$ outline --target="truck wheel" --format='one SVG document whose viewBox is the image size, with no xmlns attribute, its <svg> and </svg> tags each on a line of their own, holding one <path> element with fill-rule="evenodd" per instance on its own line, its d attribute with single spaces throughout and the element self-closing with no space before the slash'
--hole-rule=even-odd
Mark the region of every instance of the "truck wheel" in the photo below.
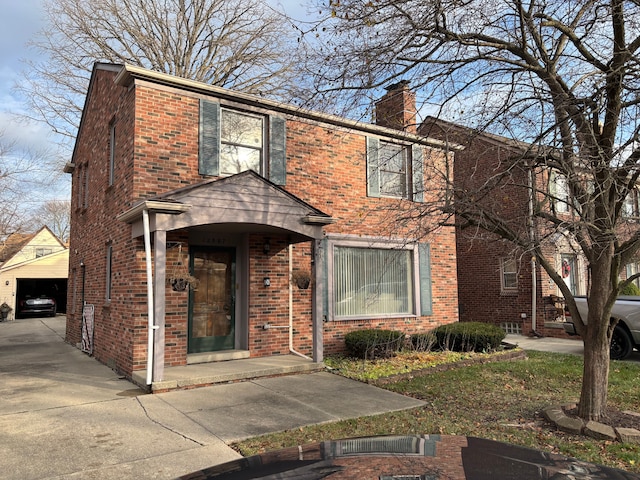
<svg viewBox="0 0 640 480">
<path fill-rule="evenodd" d="M 612 337 L 610 349 L 610 359 L 615 360 L 622 360 L 628 357 L 632 353 L 633 347 L 633 343 L 631 337 L 624 327 L 617 325 L 614 330 Z"/>
</svg>

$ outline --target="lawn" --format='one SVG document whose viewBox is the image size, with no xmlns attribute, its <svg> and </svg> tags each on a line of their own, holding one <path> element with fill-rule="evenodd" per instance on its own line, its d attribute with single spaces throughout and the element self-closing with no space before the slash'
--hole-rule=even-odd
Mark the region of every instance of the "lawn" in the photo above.
<svg viewBox="0 0 640 480">
<path fill-rule="evenodd" d="M 557 431 L 541 418 L 540 412 L 546 406 L 577 400 L 579 396 L 583 361 L 580 356 L 528 351 L 526 359 L 486 363 L 443 370 L 433 369 L 431 374 L 419 373 L 421 367 L 462 360 L 454 356 L 438 359 L 431 354 L 423 359 L 425 365 L 413 354 L 408 354 L 404 365 L 401 356 L 390 362 L 370 362 L 330 359 L 326 362 L 335 368 L 334 373 L 369 381 L 394 374 L 414 372 L 385 382 L 383 388 L 424 400 L 428 406 L 409 410 L 307 427 L 247 440 L 233 446 L 245 456 L 290 446 L 332 439 L 389 434 L 432 434 L 465 435 L 487 438 L 562 454 L 584 460 L 640 473 L 640 445 L 601 441 Z M 610 378 L 609 405 L 624 410 L 640 411 L 640 365 L 630 362 L 612 362 Z"/>
</svg>

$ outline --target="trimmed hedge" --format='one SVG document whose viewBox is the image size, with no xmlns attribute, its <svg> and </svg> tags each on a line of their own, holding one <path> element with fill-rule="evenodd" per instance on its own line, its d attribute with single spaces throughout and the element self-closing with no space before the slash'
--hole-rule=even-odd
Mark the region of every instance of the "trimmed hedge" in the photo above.
<svg viewBox="0 0 640 480">
<path fill-rule="evenodd" d="M 636 285 L 633 283 L 631 283 L 627 285 L 620 291 L 620 295 L 625 296 L 640 296 L 640 288 Z"/>
<path fill-rule="evenodd" d="M 403 332 L 390 330 L 372 329 L 365 329 L 350 332 L 345 335 L 345 342 L 349 356 L 365 359 L 386 358 L 392 357 L 403 347 L 405 335 Z"/>
<path fill-rule="evenodd" d="M 468 351 L 480 352 L 494 350 L 500 346 L 506 335 L 506 333 L 497 325 L 479 322 L 456 322 L 438 327 L 432 332 L 435 337 L 435 347 L 440 349 L 463 352 Z"/>
</svg>

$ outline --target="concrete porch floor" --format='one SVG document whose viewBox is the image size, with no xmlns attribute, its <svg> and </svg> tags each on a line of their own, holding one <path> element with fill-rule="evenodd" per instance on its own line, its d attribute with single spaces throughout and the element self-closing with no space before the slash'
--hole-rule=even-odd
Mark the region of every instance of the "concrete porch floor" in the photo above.
<svg viewBox="0 0 640 480">
<path fill-rule="evenodd" d="M 325 368 L 323 363 L 316 363 L 311 360 L 294 355 L 282 355 L 267 357 L 251 358 L 194 364 L 183 366 L 165 368 L 162 380 L 153 381 L 150 389 L 151 393 L 158 393 L 175 390 L 260 378 L 302 373 L 318 372 Z M 146 369 L 133 372 L 132 381 L 143 388 L 149 390 L 146 384 Z"/>
</svg>

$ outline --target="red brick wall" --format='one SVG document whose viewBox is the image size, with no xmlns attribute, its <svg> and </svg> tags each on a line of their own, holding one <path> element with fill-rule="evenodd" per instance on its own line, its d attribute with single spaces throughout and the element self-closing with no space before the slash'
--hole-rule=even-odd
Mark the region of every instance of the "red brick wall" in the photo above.
<svg viewBox="0 0 640 480">
<path fill-rule="evenodd" d="M 142 199 L 204 180 L 198 173 L 198 95 L 169 88 L 139 84 L 130 89 L 113 85 L 113 73 L 97 70 L 74 157 L 77 166 L 73 178 L 74 193 L 70 268 L 78 270 L 81 259 L 86 266 L 85 301 L 96 306 L 95 357 L 125 373 L 146 367 L 147 331 L 147 298 L 143 239 L 131 239 L 131 227 L 114 218 Z M 450 228 L 430 229 L 436 222 L 423 218 L 425 237 L 416 236 L 416 224 L 398 222 L 398 218 L 420 205 L 411 202 L 366 197 L 365 137 L 361 132 L 293 117 L 287 119 L 287 190 L 335 218 L 337 223 L 326 228 L 327 234 L 357 234 L 363 236 L 416 240 L 430 243 L 433 289 L 433 314 L 425 317 L 364 321 L 332 321 L 324 324 L 324 342 L 328 353 L 342 351 L 344 334 L 356 328 L 369 327 L 395 328 L 409 333 L 428 330 L 438 325 L 457 320 L 456 250 L 454 230 Z M 264 235 L 249 235 L 249 348 L 253 356 L 284 354 L 290 350 L 288 329 L 263 329 L 264 323 L 281 326 L 289 324 L 289 253 L 287 236 L 272 235 L 270 255 L 262 253 Z M 188 294 L 174 291 L 166 287 L 166 365 L 186 364 Z M 294 328 L 293 349 L 307 355 L 312 353 L 311 311 L 313 288 L 301 289 L 292 288 Z M 107 186 L 109 158 L 109 122 L 115 120 L 117 140 L 115 186 Z M 79 172 L 89 169 L 91 198 L 87 209 L 78 208 L 76 201 Z M 307 242 L 293 246 L 293 266 L 311 270 L 311 244 Z M 67 337 L 73 344 L 80 341 L 81 297 L 77 294 L 75 313 L 69 315 Z M 113 245 L 113 282 L 111 303 L 104 300 L 106 273 L 105 254 L 108 241 Z M 168 241 L 188 242 L 187 232 L 169 232 Z M 441 154 L 425 150 L 426 157 L 440 162 Z M 168 273 L 172 263 L 175 249 L 168 252 Z M 264 277 L 270 277 L 271 287 L 264 287 Z"/>
<path fill-rule="evenodd" d="M 522 251 L 509 242 L 480 229 L 472 228 L 459 228 L 456 233 L 457 251 L 457 271 L 461 321 L 480 321 L 499 325 L 506 322 L 520 324 L 522 333 L 529 334 L 532 330 L 532 289 L 531 254 Z M 455 153 L 454 175 L 457 192 L 467 191 L 469 196 L 474 195 L 487 211 L 504 219 L 517 231 L 521 232 L 527 228 L 526 214 L 528 210 L 528 174 L 518 150 L 509 148 L 504 142 L 473 135 L 471 131 L 457 130 L 446 131 L 429 122 L 422 127 L 421 131 L 436 138 L 463 145 L 465 149 Z M 536 275 L 536 331 L 544 336 L 567 337 L 562 328 L 545 327 L 545 322 L 552 322 L 556 315 L 555 306 L 551 303 L 550 295 L 558 295 L 558 290 L 544 270 L 537 264 Z M 503 291 L 501 284 L 501 259 L 514 256 L 518 262 L 518 288 L 514 291 Z M 479 194 L 483 185 L 508 170 L 509 174 L 502 177 L 492 190 Z M 548 180 L 546 174 L 537 173 L 535 180 L 538 189 L 545 191 Z M 555 245 L 549 243 L 545 248 L 545 255 L 552 259 L 559 253 Z M 544 236 L 545 232 L 538 231 L 538 235 Z M 514 168 L 513 158 L 518 159 Z"/>
</svg>

